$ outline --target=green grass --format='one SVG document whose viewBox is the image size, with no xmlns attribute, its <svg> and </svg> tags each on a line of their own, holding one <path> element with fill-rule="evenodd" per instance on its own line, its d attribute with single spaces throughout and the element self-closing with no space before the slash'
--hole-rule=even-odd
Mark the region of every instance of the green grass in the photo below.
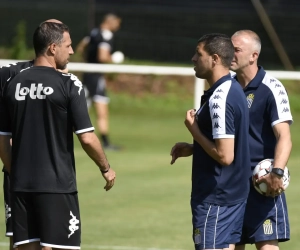
<svg viewBox="0 0 300 250">
<path fill-rule="evenodd" d="M 191 185 L 191 158 L 179 159 L 174 166 L 170 166 L 170 150 L 173 144 L 178 141 L 191 141 L 191 138 L 183 123 L 185 116 L 185 111 L 193 106 L 193 97 L 186 99 L 179 98 L 174 95 L 169 95 L 164 98 L 151 96 L 140 98 L 112 94 L 111 111 L 111 138 L 114 143 L 124 146 L 124 150 L 120 152 L 106 152 L 112 168 L 117 172 L 116 184 L 110 192 L 103 191 L 104 182 L 99 171 L 95 165 L 86 155 L 80 147 L 76 139 L 75 149 L 77 166 L 77 176 L 81 211 L 82 231 L 82 249 L 113 249 L 112 246 L 122 246 L 133 250 L 137 247 L 141 250 L 153 248 L 170 249 L 193 249 L 191 234 L 191 215 L 189 202 Z M 299 250 L 299 245 L 300 221 L 298 195 L 300 188 L 300 171 L 299 167 L 300 157 L 298 153 L 300 145 L 300 137 L 298 133 L 300 129 L 300 111 L 293 114 L 295 121 L 291 128 L 293 136 L 293 150 L 289 165 L 291 173 L 291 183 L 286 192 L 288 198 L 292 240 L 281 245 L 281 250 Z M 0 240 L 0 250 L 8 248 L 2 242 L 8 242 L 4 236 L 4 210 L 2 205 L 0 219 L 1 229 Z M 299 96 L 291 95 L 292 110 L 297 110 Z M 246 249 L 255 249 L 252 245 Z M 3 200 L 2 193 L 0 199 Z"/>
</svg>

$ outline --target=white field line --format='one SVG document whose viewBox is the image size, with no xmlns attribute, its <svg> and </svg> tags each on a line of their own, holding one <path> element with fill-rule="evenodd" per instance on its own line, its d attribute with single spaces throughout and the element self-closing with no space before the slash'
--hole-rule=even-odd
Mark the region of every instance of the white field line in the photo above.
<svg viewBox="0 0 300 250">
<path fill-rule="evenodd" d="M 147 248 L 138 247 L 122 246 L 112 246 L 94 245 L 84 245 L 86 244 L 81 245 L 81 247 L 82 250 L 88 249 L 92 249 L 109 250 L 183 250 L 181 249 L 175 249 L 157 248 L 153 247 Z M 9 246 L 8 242 L 0 242 L 0 246 Z"/>
</svg>

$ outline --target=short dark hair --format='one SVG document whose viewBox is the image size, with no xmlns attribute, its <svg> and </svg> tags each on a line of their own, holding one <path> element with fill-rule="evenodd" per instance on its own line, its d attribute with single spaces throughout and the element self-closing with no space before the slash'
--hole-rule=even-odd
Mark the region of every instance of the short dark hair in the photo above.
<svg viewBox="0 0 300 250">
<path fill-rule="evenodd" d="M 232 43 L 231 38 L 224 34 L 216 33 L 210 33 L 212 34 L 207 34 L 201 37 L 198 41 L 198 43 L 204 43 L 204 50 L 210 55 L 217 54 L 220 58 L 223 66 L 224 66 L 229 68 L 233 59 L 234 55 L 234 47 Z"/>
<path fill-rule="evenodd" d="M 57 44 L 61 44 L 63 41 L 63 36 L 64 32 L 69 32 L 69 30 L 68 26 L 62 23 L 46 22 L 42 22 L 37 28 L 34 33 L 33 38 L 33 44 L 36 56 L 38 56 L 44 53 L 49 45 L 53 43 Z"/>
</svg>

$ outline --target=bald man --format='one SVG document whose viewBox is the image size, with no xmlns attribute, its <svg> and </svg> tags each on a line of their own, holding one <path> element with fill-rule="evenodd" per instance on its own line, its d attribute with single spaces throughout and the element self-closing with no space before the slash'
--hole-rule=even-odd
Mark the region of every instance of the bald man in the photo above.
<svg viewBox="0 0 300 250">
<path fill-rule="evenodd" d="M 234 58 L 231 64 L 231 70 L 236 72 L 235 77 L 242 87 L 246 96 L 249 110 L 250 122 L 249 136 L 251 164 L 252 170 L 261 161 L 268 158 L 274 159 L 272 172 L 258 180 L 258 183 L 265 182 L 267 185 L 267 196 L 263 196 L 256 191 L 252 183 L 248 198 L 244 221 L 242 240 L 235 249 L 238 250 L 244 250 L 247 243 L 255 244 L 258 250 L 279 250 L 278 242 L 283 242 L 289 240 L 290 236 L 290 231 L 287 207 L 282 180 L 284 169 L 287 164 L 292 147 L 290 131 L 290 126 L 292 119 L 287 92 L 281 82 L 264 71 L 263 67 L 257 65 L 257 63 L 261 49 L 261 41 L 258 35 L 254 32 L 250 30 L 240 30 L 233 34 L 232 40 L 235 50 Z"/>
</svg>

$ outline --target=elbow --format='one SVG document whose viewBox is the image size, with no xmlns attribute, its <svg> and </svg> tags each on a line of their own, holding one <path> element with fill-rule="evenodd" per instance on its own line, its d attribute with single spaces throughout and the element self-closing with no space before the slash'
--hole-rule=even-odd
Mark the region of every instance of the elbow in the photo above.
<svg viewBox="0 0 300 250">
<path fill-rule="evenodd" d="M 91 145 L 93 143 L 94 139 L 93 133 L 83 133 L 85 134 L 81 134 L 79 138 L 80 142 L 83 147 L 86 146 Z"/>
<path fill-rule="evenodd" d="M 221 157 L 220 155 L 219 162 L 222 166 L 227 166 L 231 165 L 234 159 L 234 155 L 222 155 Z"/>
</svg>

